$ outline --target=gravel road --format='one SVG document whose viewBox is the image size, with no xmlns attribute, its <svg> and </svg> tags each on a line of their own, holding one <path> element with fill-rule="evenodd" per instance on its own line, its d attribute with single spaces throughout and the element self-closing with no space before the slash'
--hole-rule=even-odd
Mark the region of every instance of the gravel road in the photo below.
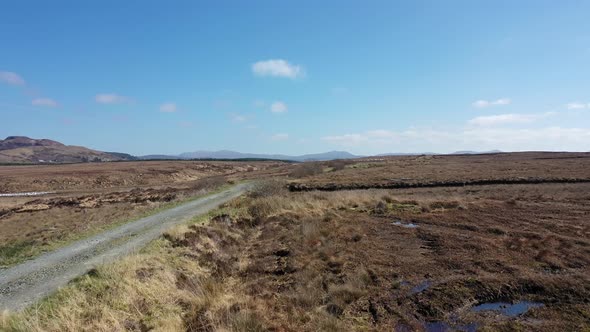
<svg viewBox="0 0 590 332">
<path fill-rule="evenodd" d="M 140 249 L 172 226 L 186 222 L 194 216 L 204 214 L 224 203 L 239 196 L 247 190 L 249 184 L 240 184 L 222 192 L 191 201 L 184 204 L 126 224 L 91 237 L 81 240 L 59 249 L 45 254 L 16 266 L 0 271 L 0 311 L 5 310 L 17 311 L 22 309 L 50 294 L 74 278 L 83 274 L 98 265 L 109 262 Z"/>
</svg>

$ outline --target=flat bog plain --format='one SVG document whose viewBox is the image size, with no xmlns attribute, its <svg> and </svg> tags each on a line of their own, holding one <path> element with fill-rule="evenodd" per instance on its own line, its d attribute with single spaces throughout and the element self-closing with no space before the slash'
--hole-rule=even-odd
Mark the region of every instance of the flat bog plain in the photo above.
<svg viewBox="0 0 590 332">
<path fill-rule="evenodd" d="M 239 162 L 139 161 L 137 162 L 93 163 L 54 165 L 0 166 L 0 193 L 48 193 L 40 196 L 18 196 L 0 197 L 0 217 L 2 228 L 0 235 L 0 266 L 9 266 L 82 237 L 143 216 L 159 209 L 172 206 L 192 197 L 205 194 L 226 184 L 226 178 L 236 178 L 282 164 L 274 162 L 243 163 Z"/>
<path fill-rule="evenodd" d="M 532 152 L 467 155 L 426 155 L 365 158 L 304 163 L 167 161 L 0 167 L 3 192 L 47 191 L 54 193 L 33 197 L 0 197 L 0 261 L 6 269 L 82 238 L 124 225 L 129 221 L 238 184 L 246 179 L 251 184 L 249 192 L 164 233 L 138 253 L 93 268 L 47 298 L 22 311 L 5 313 L 0 322 L 0 330 L 17 331 L 410 331 L 580 331 L 590 330 L 590 153 L 536 153 Z"/>
</svg>

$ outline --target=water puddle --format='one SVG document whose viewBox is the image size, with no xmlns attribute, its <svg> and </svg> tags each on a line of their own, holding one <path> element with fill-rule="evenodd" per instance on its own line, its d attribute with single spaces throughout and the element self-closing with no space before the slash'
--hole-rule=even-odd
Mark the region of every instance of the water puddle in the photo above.
<svg viewBox="0 0 590 332">
<path fill-rule="evenodd" d="M 426 280 L 411 288 L 409 294 L 411 295 L 419 293 L 429 288 L 432 284 L 432 282 L 428 280 Z"/>
<path fill-rule="evenodd" d="M 34 196 L 40 196 L 42 195 L 53 194 L 57 192 L 23 192 L 21 193 L 0 193 L 0 197 L 15 197 Z"/>
<path fill-rule="evenodd" d="M 397 221 L 393 222 L 394 225 L 406 228 L 415 228 L 420 227 L 416 224 L 412 223 L 404 223 L 400 221 Z"/>
<path fill-rule="evenodd" d="M 543 307 L 543 304 L 538 302 L 521 301 L 513 304 L 505 302 L 497 302 L 483 303 L 473 307 L 471 310 L 475 312 L 490 311 L 495 311 L 500 313 L 503 315 L 511 317 L 515 317 L 525 313 L 530 309 L 533 308 Z"/>
</svg>

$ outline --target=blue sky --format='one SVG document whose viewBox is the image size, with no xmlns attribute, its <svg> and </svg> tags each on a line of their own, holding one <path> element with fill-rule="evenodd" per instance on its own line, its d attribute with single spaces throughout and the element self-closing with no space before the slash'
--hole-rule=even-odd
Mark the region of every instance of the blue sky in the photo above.
<svg viewBox="0 0 590 332">
<path fill-rule="evenodd" d="M 18 135 L 59 140 L 67 144 L 82 145 L 101 150 L 145 154 L 230 149 L 244 152 L 301 154 L 343 149 L 360 154 L 396 152 L 450 152 L 458 150 L 590 150 L 590 1 L 454 1 L 74 1 L 4 1 L 0 15 L 0 136 Z"/>
</svg>

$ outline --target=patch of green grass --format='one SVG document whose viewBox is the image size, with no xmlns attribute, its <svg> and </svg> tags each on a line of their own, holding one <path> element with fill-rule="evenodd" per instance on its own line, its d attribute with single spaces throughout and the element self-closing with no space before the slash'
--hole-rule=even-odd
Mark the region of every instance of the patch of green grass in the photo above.
<svg viewBox="0 0 590 332">
<path fill-rule="evenodd" d="M 0 246 L 0 267 L 9 266 L 15 264 L 24 260 L 31 256 L 39 254 L 40 250 L 33 242 L 27 241 L 18 242 L 12 243 L 6 245 Z"/>
</svg>

